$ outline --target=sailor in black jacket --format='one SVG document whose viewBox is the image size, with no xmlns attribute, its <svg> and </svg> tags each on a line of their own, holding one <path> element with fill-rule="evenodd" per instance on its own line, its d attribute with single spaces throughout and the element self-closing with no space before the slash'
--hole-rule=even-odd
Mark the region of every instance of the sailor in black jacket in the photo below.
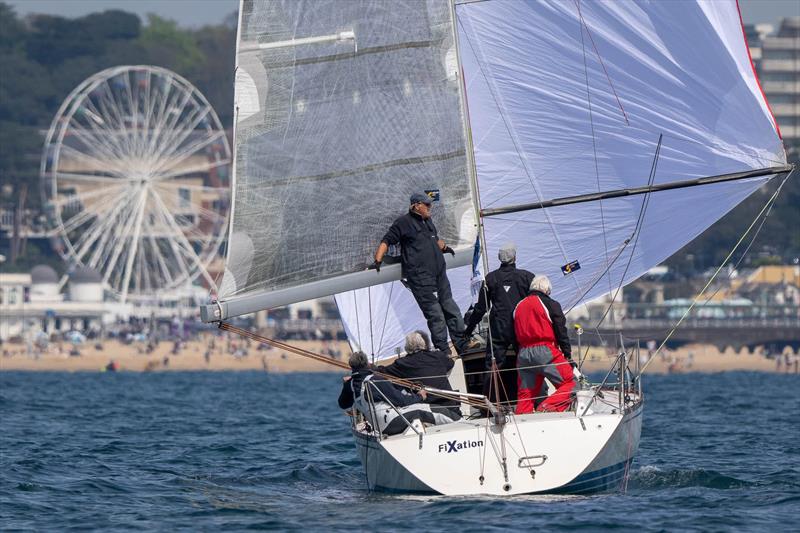
<svg viewBox="0 0 800 533">
<path fill-rule="evenodd" d="M 385 374 L 418 382 L 425 386 L 448 391 L 453 391 L 446 374 L 454 367 L 454 361 L 443 352 L 436 350 L 430 350 L 424 337 L 421 332 L 412 332 L 406 336 L 405 347 L 406 355 L 399 358 L 390 365 L 376 367 L 377 371 Z M 430 404 L 432 411 L 445 415 L 454 420 L 460 419 L 459 402 L 453 399 L 447 399 L 430 394 L 426 402 Z"/>
<path fill-rule="evenodd" d="M 535 275 L 529 271 L 516 268 L 516 246 L 512 243 L 507 243 L 498 251 L 498 257 L 501 263 L 500 268 L 488 274 L 481 288 L 478 301 L 468 318 L 465 335 L 468 339 L 487 311 L 487 301 L 490 302 L 489 319 L 491 343 L 487 343 L 486 368 L 491 370 L 492 354 L 499 369 L 503 366 L 505 354 L 508 347 L 515 345 L 515 337 L 513 312 L 517 304 L 528 295 L 529 287 Z"/>
<path fill-rule="evenodd" d="M 350 376 L 345 377 L 342 389 L 338 399 L 338 406 L 343 409 L 357 408 L 374 429 L 389 435 L 401 433 L 407 429 L 406 420 L 418 419 L 422 422 L 432 424 L 449 420 L 437 420 L 436 416 L 425 403 L 427 396 L 425 389 L 414 393 L 399 388 L 385 378 L 373 372 L 368 366 L 366 355 L 361 351 L 351 354 L 349 361 L 352 372 Z M 374 388 L 371 395 L 372 403 L 365 398 L 366 381 L 370 382 Z M 404 415 L 399 416 L 398 411 Z"/>
<path fill-rule="evenodd" d="M 379 271 L 384 257 L 390 245 L 400 245 L 403 274 L 408 286 L 426 319 L 433 344 L 437 349 L 446 353 L 450 353 L 447 337 L 449 333 L 456 350 L 460 353 L 464 340 L 464 324 L 460 309 L 453 299 L 447 273 L 443 253 L 455 254 L 454 250 L 438 237 L 437 231 L 430 217 L 432 200 L 426 193 L 416 193 L 411 196 L 409 212 L 395 220 L 383 238 L 374 255 L 374 262 L 369 268 Z"/>
</svg>

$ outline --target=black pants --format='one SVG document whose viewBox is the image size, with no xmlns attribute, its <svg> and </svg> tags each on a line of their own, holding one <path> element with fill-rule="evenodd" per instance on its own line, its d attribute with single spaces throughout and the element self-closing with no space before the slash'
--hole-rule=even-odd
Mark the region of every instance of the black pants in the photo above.
<svg viewBox="0 0 800 533">
<path fill-rule="evenodd" d="M 487 346 L 485 364 L 487 372 L 492 369 L 492 353 L 494 356 L 498 370 L 506 370 L 499 373 L 499 379 L 498 384 L 499 391 L 495 389 L 492 373 L 488 372 L 484 375 L 483 384 L 483 395 L 490 399 L 491 402 L 499 401 L 504 402 L 514 401 L 516 397 L 516 372 L 512 372 L 507 370 L 507 361 L 505 354 L 508 349 L 515 349 L 515 344 L 492 336 L 491 346 Z"/>
<path fill-rule="evenodd" d="M 457 351 L 461 350 L 464 338 L 465 325 L 459 307 L 453 300 L 449 281 L 444 271 L 437 276 L 426 276 L 412 279 L 408 278 L 408 285 L 414 297 L 427 321 L 431 336 L 431 340 L 435 348 L 449 354 L 448 331 Z"/>
</svg>

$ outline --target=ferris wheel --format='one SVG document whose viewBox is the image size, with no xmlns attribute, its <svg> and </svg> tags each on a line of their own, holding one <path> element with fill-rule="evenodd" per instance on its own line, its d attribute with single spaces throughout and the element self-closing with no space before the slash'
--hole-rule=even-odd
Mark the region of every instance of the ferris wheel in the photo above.
<svg viewBox="0 0 800 533">
<path fill-rule="evenodd" d="M 122 298 L 150 297 L 187 284 L 201 275 L 210 287 L 216 287 L 207 267 L 218 254 L 225 233 L 230 203 L 229 169 L 231 154 L 227 138 L 218 117 L 203 95 L 185 79 L 166 69 L 150 66 L 119 66 L 102 71 L 85 80 L 63 102 L 52 123 L 47 136 L 40 168 L 48 219 L 57 249 L 71 265 L 79 265 L 99 271 L 106 286 Z"/>
</svg>

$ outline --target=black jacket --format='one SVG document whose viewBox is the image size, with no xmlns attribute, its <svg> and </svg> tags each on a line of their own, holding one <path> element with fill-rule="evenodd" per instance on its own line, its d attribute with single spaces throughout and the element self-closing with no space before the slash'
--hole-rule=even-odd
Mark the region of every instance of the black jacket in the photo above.
<svg viewBox="0 0 800 533">
<path fill-rule="evenodd" d="M 370 380 L 383 395 L 373 390 L 373 399 L 375 402 L 384 401 L 384 396 L 396 407 L 404 407 L 416 403 L 423 403 L 422 397 L 415 393 L 408 393 L 402 391 L 393 384 L 380 376 L 375 375 Z M 338 404 L 341 409 L 349 409 L 354 405 L 355 397 L 360 395 L 364 380 L 368 376 L 373 373 L 370 369 L 359 369 L 352 372 L 350 381 L 345 381 L 338 399 Z"/>
<path fill-rule="evenodd" d="M 478 302 L 474 307 L 466 325 L 466 332 L 471 333 L 487 311 L 487 292 L 491 307 L 489 318 L 491 333 L 493 341 L 511 343 L 515 341 L 513 313 L 517 304 L 528 295 L 530 284 L 536 275 L 526 270 L 517 269 L 514 263 L 501 264 L 500 268 L 489 273 L 484 281 L 486 289 L 482 286 L 480 292 Z"/>
<path fill-rule="evenodd" d="M 439 238 L 435 227 L 431 219 L 424 219 L 416 213 L 409 211 L 408 213 L 396 219 L 381 241 L 391 245 L 400 245 L 403 274 L 410 281 L 435 278 L 445 270 L 445 261 L 438 243 Z"/>
<path fill-rule="evenodd" d="M 453 390 L 446 375 L 454 366 L 454 362 L 444 352 L 423 350 L 406 355 L 398 359 L 390 365 L 377 367 L 377 371 L 393 376 L 418 381 L 423 385 L 448 391 Z M 453 406 L 458 405 L 458 401 L 445 399 L 431 394 L 426 401 L 432 404 Z"/>
<path fill-rule="evenodd" d="M 542 292 L 538 291 L 531 291 L 530 295 L 537 295 L 547 309 L 551 319 L 556 342 L 565 357 L 571 360 L 571 346 L 566 325 L 566 319 L 563 310 L 558 302 Z"/>
</svg>

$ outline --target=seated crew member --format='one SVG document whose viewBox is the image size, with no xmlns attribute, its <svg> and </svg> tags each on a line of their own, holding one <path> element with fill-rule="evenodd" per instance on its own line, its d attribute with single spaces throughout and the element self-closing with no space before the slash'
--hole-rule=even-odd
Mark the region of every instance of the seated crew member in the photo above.
<svg viewBox="0 0 800 533">
<path fill-rule="evenodd" d="M 375 374 L 369 368 L 367 356 L 361 350 L 350 355 L 349 362 L 352 374 L 343 378 L 343 387 L 338 400 L 338 406 L 343 409 L 349 409 L 354 406 L 361 412 L 372 427 L 387 435 L 396 435 L 404 432 L 408 426 L 405 420 L 399 415 L 398 410 L 410 422 L 417 419 L 424 423 L 435 424 L 436 418 L 425 401 L 427 394 L 423 389 L 413 394 L 399 388 L 384 378 Z M 371 394 L 373 404 L 370 408 L 368 396 L 365 391 L 368 386 L 372 387 Z"/>
<path fill-rule="evenodd" d="M 454 362 L 444 352 L 436 350 L 430 350 L 424 332 L 417 331 L 408 334 L 405 339 L 405 347 L 406 355 L 399 358 L 390 365 L 376 367 L 376 371 L 400 378 L 408 379 L 419 382 L 425 386 L 448 391 L 453 391 L 446 374 L 454 367 Z M 427 401 L 433 413 L 446 416 L 449 420 L 439 419 L 437 423 L 447 423 L 461 418 L 458 401 L 454 399 L 447 399 L 431 394 Z"/>
<path fill-rule="evenodd" d="M 498 369 L 504 368 L 506 350 L 516 344 L 513 312 L 518 303 L 524 299 L 528 293 L 530 285 L 535 275 L 529 271 L 516 268 L 516 246 L 512 243 L 506 243 L 499 249 L 498 256 L 501 266 L 487 275 L 480 289 L 478 301 L 466 321 L 465 338 L 469 338 L 489 307 L 489 321 L 491 342 L 487 343 L 486 360 L 486 370 L 491 370 L 493 357 Z M 483 394 L 488 397 L 492 381 L 492 374 L 487 372 L 484 376 Z"/>
<path fill-rule="evenodd" d="M 440 237 L 431 219 L 431 199 L 426 193 L 415 193 L 410 198 L 409 212 L 395 220 L 384 236 L 374 255 L 374 262 L 367 268 L 379 271 L 384 257 L 390 245 L 400 244 L 402 271 L 408 286 L 427 321 L 433 344 L 439 350 L 449 354 L 450 350 L 447 338 L 449 333 L 457 352 L 461 352 L 464 341 L 464 324 L 460 309 L 453 299 L 447 274 L 444 253 L 456 254 Z"/>
<path fill-rule="evenodd" d="M 545 376 L 556 389 L 554 393 L 543 400 L 535 410 L 540 411 L 564 411 L 569 409 L 576 386 L 571 358 L 571 349 L 567 333 L 565 316 L 558 302 L 549 297 L 552 290 L 549 277 L 540 275 L 531 282 L 529 295 L 518 304 L 514 312 L 514 328 L 519 349 L 517 358 L 518 374 L 518 394 L 516 414 L 532 413 L 534 409 L 534 403 L 542 392 Z"/>
</svg>

